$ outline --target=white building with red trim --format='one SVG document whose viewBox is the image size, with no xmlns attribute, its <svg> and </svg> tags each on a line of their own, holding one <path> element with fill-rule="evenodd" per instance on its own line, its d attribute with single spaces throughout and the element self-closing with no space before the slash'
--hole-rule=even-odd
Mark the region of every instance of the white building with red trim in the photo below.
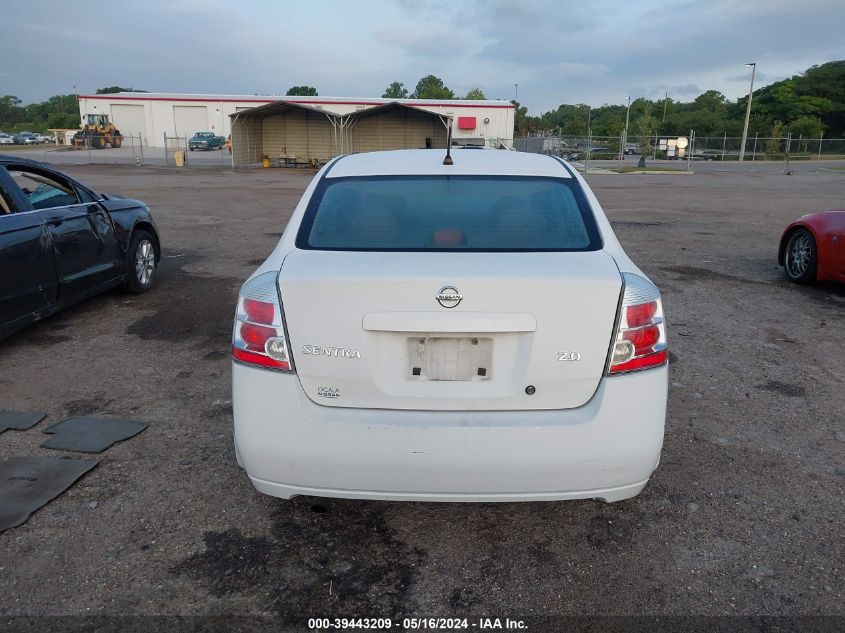
<svg viewBox="0 0 845 633">
<path fill-rule="evenodd" d="M 452 119 L 453 139 L 499 139 L 509 146 L 513 137 L 515 108 L 511 102 L 503 100 L 439 100 L 337 97 L 318 97 L 141 93 L 122 92 L 111 94 L 80 95 L 78 99 L 81 117 L 90 114 L 108 114 L 118 129 L 125 135 L 140 136 L 145 146 L 162 147 L 165 143 L 165 136 L 189 137 L 200 131 L 211 131 L 223 137 L 230 135 L 230 114 L 280 100 L 304 104 L 340 115 L 394 102 L 417 107 Z"/>
</svg>

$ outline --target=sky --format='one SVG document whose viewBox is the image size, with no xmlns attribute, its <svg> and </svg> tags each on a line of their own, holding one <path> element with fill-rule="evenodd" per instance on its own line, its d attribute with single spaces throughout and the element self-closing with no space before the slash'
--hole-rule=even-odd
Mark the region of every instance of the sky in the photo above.
<svg viewBox="0 0 845 633">
<path fill-rule="evenodd" d="M 839 0 L 312 0 L 308 1 L 194 0 L 100 1 L 96 0 L 0 0 L 0 94 L 14 94 L 27 103 L 42 101 L 55 94 L 92 93 L 99 87 L 116 85 L 156 92 L 231 94 L 283 94 L 293 85 L 311 84 L 324 96 L 379 97 L 392 81 L 402 81 L 411 91 L 422 76 L 434 73 L 459 96 L 478 86 L 488 98 L 517 99 L 535 115 L 564 103 L 585 103 L 594 106 L 643 97 L 688 100 L 712 88 L 733 99 L 747 93 L 751 70 L 743 64 L 757 61 L 756 87 L 786 78 L 817 64 L 845 58 L 845 2 Z"/>
</svg>

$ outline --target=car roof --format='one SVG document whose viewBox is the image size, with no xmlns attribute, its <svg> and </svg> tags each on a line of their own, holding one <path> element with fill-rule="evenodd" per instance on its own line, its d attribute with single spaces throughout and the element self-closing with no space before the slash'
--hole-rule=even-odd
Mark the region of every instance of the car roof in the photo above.
<svg viewBox="0 0 845 633">
<path fill-rule="evenodd" d="M 94 189 L 61 171 L 51 164 L 11 155 L 6 155 L 0 154 L 0 167 L 5 167 L 11 164 L 16 165 L 28 166 L 42 169 L 51 172 L 69 180 L 77 186 L 82 188 L 94 195 L 98 195 Z"/>
<path fill-rule="evenodd" d="M 545 155 L 502 150 L 488 151 L 452 151 L 453 165 L 443 165 L 446 149 L 422 149 L 369 152 L 343 156 L 331 165 L 326 178 L 362 176 L 419 175 L 468 175 L 523 176 L 570 178 L 570 173 L 559 160 Z"/>
<path fill-rule="evenodd" d="M 30 159 L 11 155 L 6 155 L 0 154 L 0 165 L 5 165 L 11 163 L 25 165 L 29 165 L 34 167 L 38 167 L 55 171 L 53 167 L 45 163 Z"/>
</svg>

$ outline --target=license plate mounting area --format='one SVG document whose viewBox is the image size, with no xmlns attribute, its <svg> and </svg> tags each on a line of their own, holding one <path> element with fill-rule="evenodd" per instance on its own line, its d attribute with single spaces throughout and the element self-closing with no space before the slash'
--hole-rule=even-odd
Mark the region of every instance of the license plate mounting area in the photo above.
<svg viewBox="0 0 845 633">
<path fill-rule="evenodd" d="M 421 381 L 481 381 L 490 380 L 492 375 L 492 357 L 493 339 L 488 337 L 460 337 L 416 336 L 407 338 L 408 366 L 407 375 L 409 379 Z"/>
</svg>

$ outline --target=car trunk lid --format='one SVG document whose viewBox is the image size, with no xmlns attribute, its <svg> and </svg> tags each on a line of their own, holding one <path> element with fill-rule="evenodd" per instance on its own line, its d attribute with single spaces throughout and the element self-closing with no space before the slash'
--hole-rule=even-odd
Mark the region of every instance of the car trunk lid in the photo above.
<svg viewBox="0 0 845 633">
<path fill-rule="evenodd" d="M 320 405 L 339 407 L 441 410 L 565 409 L 581 406 L 590 400 L 604 374 L 622 286 L 621 278 L 613 258 L 604 251 L 507 253 L 361 252 L 294 250 L 285 260 L 278 278 L 291 348 L 298 376 L 307 397 Z"/>
</svg>

